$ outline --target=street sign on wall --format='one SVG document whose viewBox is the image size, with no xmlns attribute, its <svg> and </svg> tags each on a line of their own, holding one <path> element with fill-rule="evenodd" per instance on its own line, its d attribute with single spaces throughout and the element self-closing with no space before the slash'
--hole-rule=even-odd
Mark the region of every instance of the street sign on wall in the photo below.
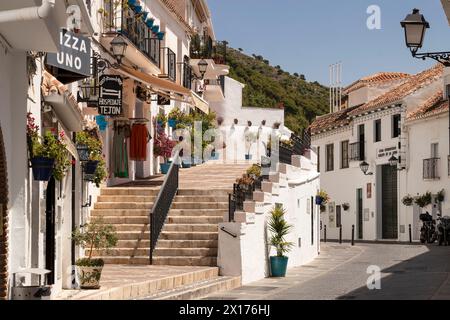
<svg viewBox="0 0 450 320">
<path fill-rule="evenodd" d="M 170 98 L 164 97 L 166 96 L 158 95 L 158 100 L 157 104 L 160 105 L 170 105 L 171 101 Z"/>
<path fill-rule="evenodd" d="M 102 75 L 99 80 L 99 89 L 98 112 L 100 115 L 117 116 L 122 114 L 122 105 L 123 85 L 123 81 L 121 76 L 115 75 Z"/>
<path fill-rule="evenodd" d="M 59 48 L 58 53 L 47 53 L 47 64 L 51 66 L 78 74 L 84 76 L 89 77 L 91 74 L 91 43 L 90 39 L 81 35 L 62 29 L 60 32 Z"/>
</svg>

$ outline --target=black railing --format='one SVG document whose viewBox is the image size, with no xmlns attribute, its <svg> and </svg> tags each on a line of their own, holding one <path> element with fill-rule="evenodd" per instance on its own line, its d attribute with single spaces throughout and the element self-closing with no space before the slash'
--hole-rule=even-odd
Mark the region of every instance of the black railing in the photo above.
<svg viewBox="0 0 450 320">
<path fill-rule="evenodd" d="M 156 247 L 159 236 L 164 225 L 172 203 L 174 198 L 176 195 L 178 190 L 179 174 L 179 156 L 176 156 L 166 176 L 163 184 L 153 205 L 150 215 L 150 264 L 153 264 L 153 254 Z"/>
<path fill-rule="evenodd" d="M 167 78 L 175 82 L 176 80 L 176 64 L 177 66 L 176 58 L 176 54 L 169 48 L 164 48 L 164 59 L 165 59 L 163 63 L 162 70 L 163 74 L 167 75 Z"/>
<path fill-rule="evenodd" d="M 192 38 L 190 48 L 190 57 L 193 59 L 212 59 L 217 64 L 226 64 L 227 51 L 227 47 L 228 43 L 225 41 L 213 41 L 211 37 L 207 35 L 201 36 L 195 34 Z"/>
<path fill-rule="evenodd" d="M 282 143 L 280 143 L 279 150 L 279 162 L 286 164 L 292 164 L 292 155 L 304 155 L 306 151 L 311 148 L 311 138 L 310 131 L 306 130 L 302 132 L 302 136 L 298 136 L 294 134 L 292 134 L 290 139 L 291 143 L 290 145 Z"/>
<path fill-rule="evenodd" d="M 423 179 L 432 180 L 440 179 L 439 172 L 438 167 L 439 169 L 439 158 L 433 158 L 429 159 L 425 159 L 423 162 Z"/>
<path fill-rule="evenodd" d="M 365 159 L 365 157 L 364 142 L 357 142 L 349 144 L 349 160 L 352 161 L 364 161 Z"/>
<path fill-rule="evenodd" d="M 450 176 L 450 156 L 448 156 L 448 176 Z"/>
<path fill-rule="evenodd" d="M 131 7 L 126 7 L 122 4 L 116 4 L 111 1 L 105 2 L 105 9 L 106 13 L 105 17 L 104 28 L 107 33 L 117 33 L 122 35 L 128 39 L 137 48 L 155 64 L 159 69 L 160 65 L 160 41 L 152 30 L 145 24 L 140 15 L 135 13 Z"/>
<path fill-rule="evenodd" d="M 251 185 L 247 185 L 233 184 L 233 193 L 229 195 L 229 222 L 234 222 L 234 215 L 236 211 L 242 211 L 244 208 L 244 202 L 248 200 L 253 200 L 253 193 L 257 190 L 261 190 L 263 180 L 268 179 L 268 176 L 262 176 L 258 177 L 253 177 L 253 182 Z"/>
<path fill-rule="evenodd" d="M 188 89 L 192 89 L 192 85 L 193 73 L 192 68 L 189 64 L 188 62 L 184 62 L 183 64 L 182 62 L 183 86 Z"/>
</svg>

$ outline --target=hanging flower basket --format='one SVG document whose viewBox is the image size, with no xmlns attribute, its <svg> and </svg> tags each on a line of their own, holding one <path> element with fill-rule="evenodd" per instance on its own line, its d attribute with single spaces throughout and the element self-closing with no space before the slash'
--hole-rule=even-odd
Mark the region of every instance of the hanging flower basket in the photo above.
<svg viewBox="0 0 450 320">
<path fill-rule="evenodd" d="M 37 181 L 49 181 L 50 177 L 52 176 L 55 162 L 55 159 L 43 157 L 35 157 L 31 159 L 31 160 L 33 175 L 34 179 Z"/>
<path fill-rule="evenodd" d="M 99 161 L 94 161 L 90 160 L 92 161 L 87 161 L 84 166 L 84 171 L 86 175 L 91 175 L 95 174 L 97 168 L 99 163 Z"/>
<path fill-rule="evenodd" d="M 80 161 L 84 162 L 85 161 L 89 161 L 90 153 L 89 147 L 87 145 L 83 144 L 77 144 L 77 150 L 79 157 Z"/>
<path fill-rule="evenodd" d="M 408 195 L 404 197 L 403 196 L 402 203 L 406 206 L 412 206 L 414 201 L 414 198 L 409 195 Z"/>
<path fill-rule="evenodd" d="M 345 210 L 343 211 L 348 211 L 350 208 L 350 204 L 349 203 L 345 203 L 341 205 L 343 206 L 341 207 Z"/>
<path fill-rule="evenodd" d="M 322 205 L 322 204 L 324 200 L 321 196 L 316 196 L 315 201 L 316 205 Z"/>
</svg>

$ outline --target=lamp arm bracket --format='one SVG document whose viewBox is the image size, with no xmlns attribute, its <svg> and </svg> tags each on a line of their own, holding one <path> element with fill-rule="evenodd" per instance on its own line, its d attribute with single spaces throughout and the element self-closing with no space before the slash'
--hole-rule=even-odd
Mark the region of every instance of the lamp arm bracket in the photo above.
<svg viewBox="0 0 450 320">
<path fill-rule="evenodd" d="M 436 52 L 422 53 L 418 53 L 413 51 L 412 53 L 413 57 L 417 58 L 418 59 L 426 60 L 427 58 L 432 59 L 448 67 L 450 66 L 450 52 Z"/>
</svg>

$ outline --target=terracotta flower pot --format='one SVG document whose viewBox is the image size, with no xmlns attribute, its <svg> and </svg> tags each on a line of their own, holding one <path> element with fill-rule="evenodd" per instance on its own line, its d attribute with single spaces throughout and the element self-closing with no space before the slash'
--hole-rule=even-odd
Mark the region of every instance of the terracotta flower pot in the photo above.
<svg viewBox="0 0 450 320">
<path fill-rule="evenodd" d="M 78 277 L 80 284 L 81 289 L 99 289 L 100 287 L 100 280 L 103 267 L 99 266 L 93 267 L 81 266 L 77 266 L 77 271 Z"/>
</svg>

